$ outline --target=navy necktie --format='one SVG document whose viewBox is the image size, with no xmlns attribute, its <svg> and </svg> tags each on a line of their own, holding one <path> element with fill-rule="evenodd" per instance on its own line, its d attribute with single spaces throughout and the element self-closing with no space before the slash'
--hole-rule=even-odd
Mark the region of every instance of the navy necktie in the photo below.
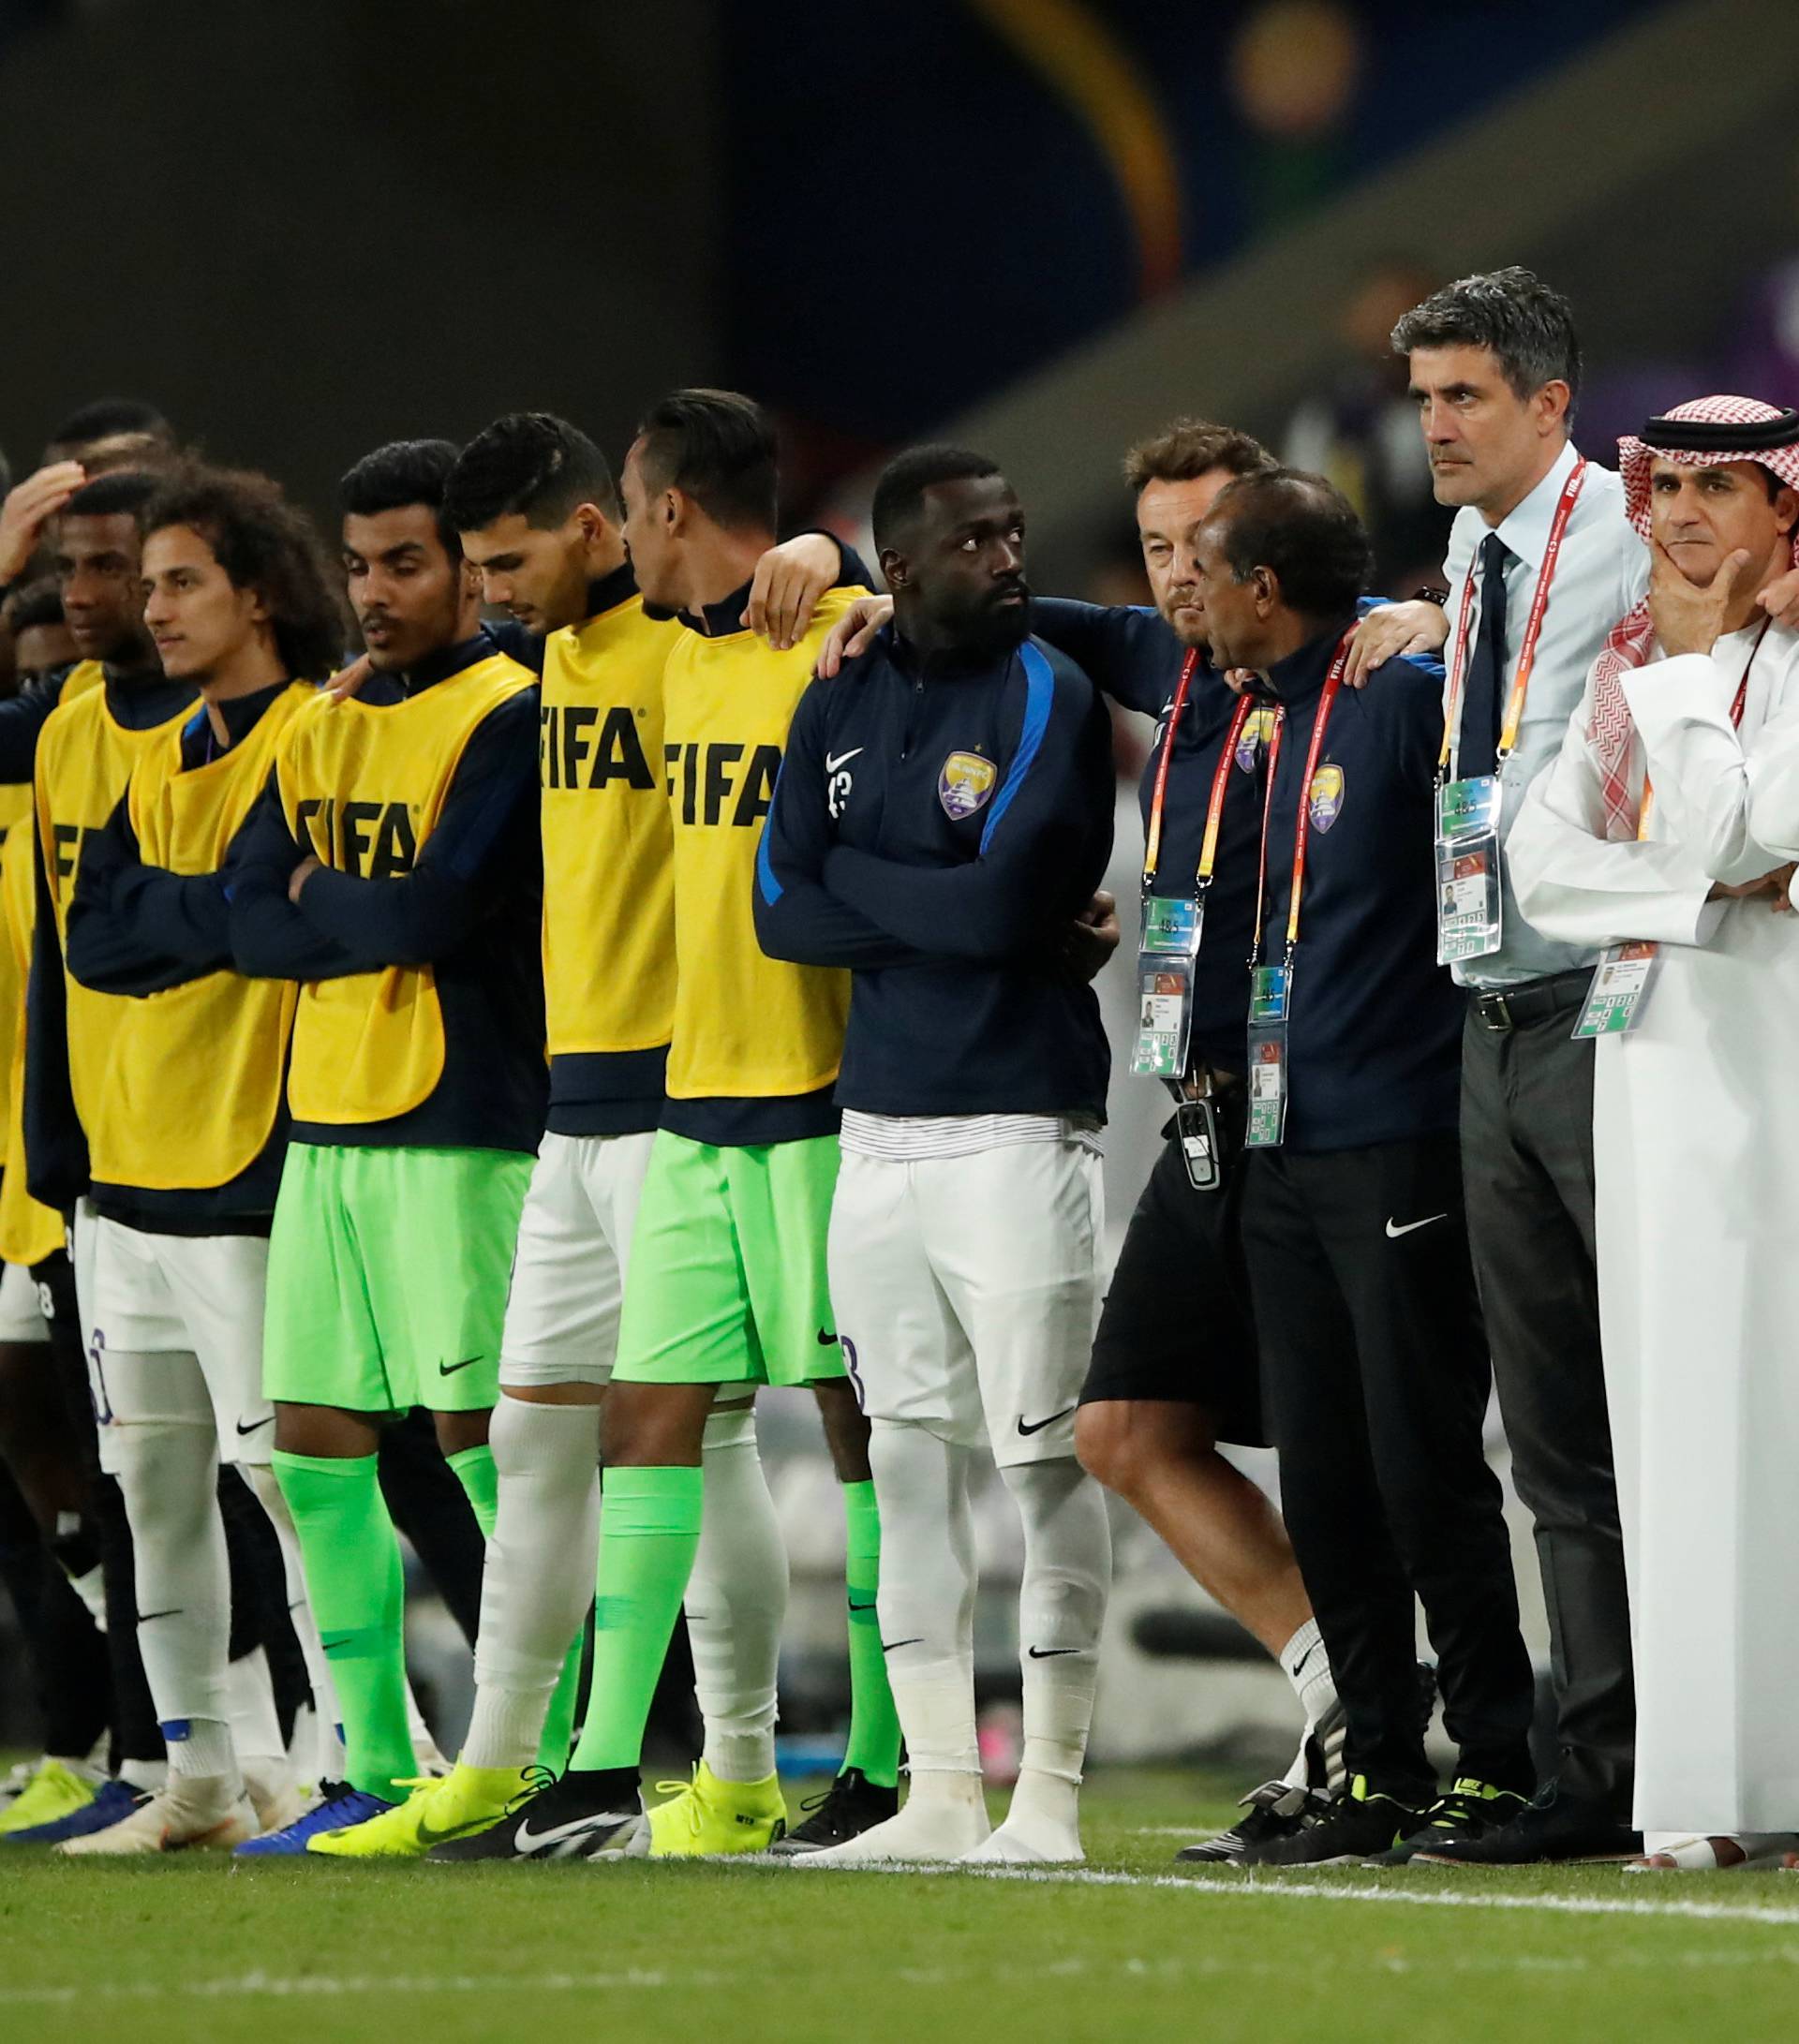
<svg viewBox="0 0 1799 2044">
<path fill-rule="evenodd" d="M 1495 771 L 1506 670 L 1506 588 L 1503 570 L 1511 555 L 1495 532 L 1487 534 L 1479 549 L 1479 615 L 1465 677 L 1457 761 L 1457 772 L 1464 778 L 1486 777 Z"/>
</svg>

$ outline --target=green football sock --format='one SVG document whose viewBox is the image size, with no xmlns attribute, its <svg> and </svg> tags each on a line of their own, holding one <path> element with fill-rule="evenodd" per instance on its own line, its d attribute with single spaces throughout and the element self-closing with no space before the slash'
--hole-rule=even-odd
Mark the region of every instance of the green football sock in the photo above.
<svg viewBox="0 0 1799 2044">
<path fill-rule="evenodd" d="M 538 1764 L 560 1774 L 568 1763 L 573 1733 L 584 1646 L 583 1636 L 578 1634 L 571 1648 L 551 1697 L 537 1755 Z"/>
<path fill-rule="evenodd" d="M 587 1715 L 571 1767 L 584 1770 L 636 1767 L 640 1761 L 644 1728 L 699 1545 L 704 1479 L 699 1467 L 607 1467 L 600 1544 L 591 1692 Z"/>
<path fill-rule="evenodd" d="M 403 1630 L 403 1577 L 397 1538 L 379 1489 L 377 1456 L 328 1459 L 276 1451 L 272 1454 L 274 1471 L 298 1532 L 310 1603 L 337 1692 L 346 1750 L 345 1776 L 352 1786 L 394 1801 L 404 1798 L 396 1784 L 418 1771 L 408 1723 Z"/>
<path fill-rule="evenodd" d="M 446 1455 L 446 1461 L 465 1489 L 484 1539 L 492 1537 L 497 1515 L 498 1475 L 492 1449 L 484 1444 Z"/>
<path fill-rule="evenodd" d="M 886 1673 L 876 1607 L 880 1554 L 880 1523 L 874 1484 L 868 1480 L 841 1484 L 847 1524 L 846 1586 L 852 1701 L 851 1727 L 843 1766 L 859 1769 L 870 1782 L 882 1786 L 897 1785 L 901 1735 Z"/>
</svg>

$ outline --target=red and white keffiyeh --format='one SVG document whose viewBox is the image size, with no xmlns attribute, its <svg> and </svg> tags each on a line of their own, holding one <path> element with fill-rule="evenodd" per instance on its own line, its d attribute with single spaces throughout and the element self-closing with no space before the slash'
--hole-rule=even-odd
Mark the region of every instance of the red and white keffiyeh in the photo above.
<svg viewBox="0 0 1799 2044">
<path fill-rule="evenodd" d="M 1626 435 L 1618 443 L 1628 518 L 1646 543 L 1650 541 L 1650 478 L 1653 460 L 1658 457 L 1687 466 L 1710 467 L 1754 459 L 1799 490 L 1799 416 L 1761 401 L 1732 395 L 1715 395 L 1680 406 L 1645 425 L 1643 437 Z M 1646 599 L 1636 605 L 1609 633 L 1594 669 L 1589 734 L 1600 768 L 1606 837 L 1634 840 L 1638 827 L 1637 807 L 1631 794 L 1630 753 L 1635 732 L 1621 683 L 1622 675 L 1646 662 L 1656 643 Z M 1692 443 L 1703 437 L 1693 426 L 1718 426 L 1717 445 L 1700 447 Z M 1658 444 L 1658 429 L 1687 427 L 1665 437 L 1675 444 Z M 1795 528 L 1793 559 L 1799 567 L 1799 528 Z"/>
</svg>

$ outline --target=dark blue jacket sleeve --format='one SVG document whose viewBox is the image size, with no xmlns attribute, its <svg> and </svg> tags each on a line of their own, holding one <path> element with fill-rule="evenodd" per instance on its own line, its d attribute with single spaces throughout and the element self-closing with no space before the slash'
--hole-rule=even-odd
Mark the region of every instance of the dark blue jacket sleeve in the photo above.
<svg viewBox="0 0 1799 2044">
<path fill-rule="evenodd" d="M 461 946 L 470 928 L 493 905 L 484 883 L 510 842 L 514 818 L 538 796 L 538 691 L 529 689 L 512 697 L 488 715 L 468 739 L 444 799 L 441 813 L 411 872 L 394 879 L 366 879 L 322 867 L 303 885 L 296 907 L 315 931 L 367 961 L 367 969 L 429 964 Z"/>
<path fill-rule="evenodd" d="M 33 1197 L 66 1213 L 89 1187 L 89 1161 L 85 1136 L 74 1108 L 68 1059 L 66 977 L 43 860 L 42 842 L 34 829 L 36 911 L 32 955 L 27 983 L 24 1092 L 22 1112 L 26 1185 Z"/>
<path fill-rule="evenodd" d="M 45 722 L 57 705 L 60 697 L 62 675 L 32 684 L 0 704 L 0 783 L 16 784 L 32 780 L 37 737 Z"/>
<path fill-rule="evenodd" d="M 106 826 L 85 842 L 68 917 L 67 948 L 69 970 L 80 983 L 100 992 L 139 996 L 167 989 L 232 965 L 229 914 L 220 875 L 182 876 L 143 863 L 129 818 L 127 798 L 121 798 Z"/>
<path fill-rule="evenodd" d="M 1056 668 L 1029 644 L 1020 653 L 1026 692 L 1018 741 L 989 811 L 977 858 L 962 865 L 934 868 L 900 864 L 839 844 L 825 858 L 822 876 L 830 892 L 894 936 L 939 956 L 1003 959 L 1021 952 L 1047 927 L 1079 911 L 1104 866 L 1111 819 L 1095 819 L 1093 804 L 1111 786 L 1108 723 L 1085 675 L 1065 665 Z"/>
<path fill-rule="evenodd" d="M 232 956 L 236 969 L 248 976 L 309 981 L 346 976 L 376 967 L 320 932 L 288 898 L 288 884 L 294 870 L 309 853 L 294 838 L 287 823 L 274 773 L 232 845 L 223 871 Z"/>
<path fill-rule="evenodd" d="M 758 852 L 753 901 L 758 941 L 766 955 L 801 964 L 871 969 L 921 962 L 920 954 L 832 896 L 819 877 L 837 835 L 825 800 L 825 710 L 832 683 L 813 680 L 796 707 Z"/>
<path fill-rule="evenodd" d="M 1182 649 L 1170 628 L 1152 608 L 1129 606 L 1105 606 L 1066 599 L 1037 598 L 1032 603 L 1032 629 L 1079 666 L 1098 689 L 1124 707 L 1153 718 L 1161 714 L 1180 668 Z"/>
</svg>

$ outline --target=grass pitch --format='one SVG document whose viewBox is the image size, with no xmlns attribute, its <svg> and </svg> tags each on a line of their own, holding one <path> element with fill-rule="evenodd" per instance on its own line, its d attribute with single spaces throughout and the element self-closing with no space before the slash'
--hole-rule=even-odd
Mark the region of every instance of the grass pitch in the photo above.
<svg viewBox="0 0 1799 2044">
<path fill-rule="evenodd" d="M 1471 2044 L 1494 2040 L 1790 2037 L 1799 1977 L 1799 1874 L 1625 1876 L 1613 1868 L 1471 1877 L 1439 1870 L 1249 1876 L 1224 1871 L 1176 1876 L 1171 1851 L 1228 1814 L 1219 1785 L 1175 1774 L 1098 1774 L 1086 1792 L 1087 1870 L 1024 1875 L 827 1874 L 748 1865 L 448 1868 L 289 1861 L 235 1867 L 212 1858 L 111 1864 L 0 1851 L 0 2037 L 6 2044 L 320 2039 L 344 2044 L 657 2037 L 728 2044 L 752 2039 L 1003 2044 L 1024 2039 L 1345 2040 L 1416 2035 Z"/>
</svg>

